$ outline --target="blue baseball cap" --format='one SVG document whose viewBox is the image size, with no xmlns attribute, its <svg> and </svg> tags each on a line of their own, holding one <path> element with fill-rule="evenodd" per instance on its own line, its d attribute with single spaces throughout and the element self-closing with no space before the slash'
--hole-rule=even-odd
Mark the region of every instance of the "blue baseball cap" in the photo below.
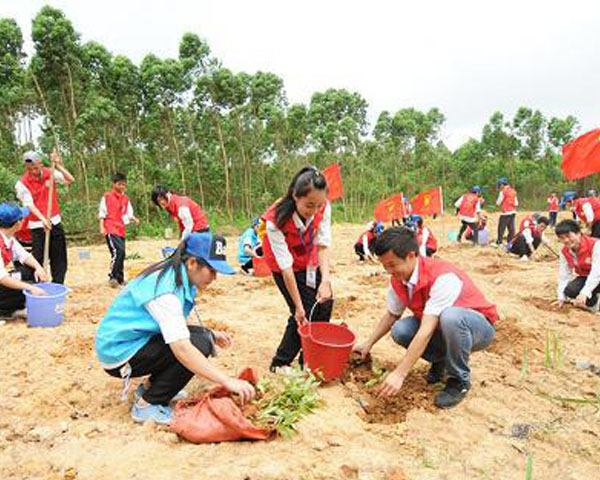
<svg viewBox="0 0 600 480">
<path fill-rule="evenodd" d="M 202 233 L 191 233 L 186 240 L 186 253 L 202 259 L 207 263 L 209 267 L 218 272 L 227 275 L 231 275 L 235 274 L 235 269 L 226 262 L 226 242 L 225 238 L 219 235 L 214 235 L 208 231 Z"/>
<path fill-rule="evenodd" d="M 481 189 L 480 187 L 476 185 L 471 188 L 471 192 L 475 194 L 477 194 L 481 193 Z"/>
<path fill-rule="evenodd" d="M 508 179 L 505 177 L 500 177 L 498 180 L 497 185 L 498 187 L 504 185 L 508 185 Z"/>
<path fill-rule="evenodd" d="M 29 208 L 23 208 L 18 205 L 14 203 L 5 202 L 5 203 L 0 204 L 0 224 L 5 225 L 11 225 L 27 217 L 30 212 Z"/>
<path fill-rule="evenodd" d="M 422 218 L 420 215 L 416 214 L 412 214 L 408 216 L 411 222 L 417 223 L 422 222 Z"/>
</svg>

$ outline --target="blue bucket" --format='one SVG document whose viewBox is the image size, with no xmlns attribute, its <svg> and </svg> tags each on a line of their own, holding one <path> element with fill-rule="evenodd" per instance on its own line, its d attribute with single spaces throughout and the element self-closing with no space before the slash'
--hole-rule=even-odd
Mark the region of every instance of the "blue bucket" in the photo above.
<svg viewBox="0 0 600 480">
<path fill-rule="evenodd" d="M 34 285 L 46 291 L 49 295 L 43 296 L 34 295 L 24 290 L 26 298 L 27 322 L 30 327 L 54 327 L 60 325 L 64 318 L 64 311 L 66 296 L 70 291 L 66 286 L 60 284 L 50 283 L 41 283 Z"/>
<path fill-rule="evenodd" d="M 172 247 L 165 247 L 161 250 L 163 258 L 167 258 L 172 255 L 175 251 L 176 249 Z"/>
</svg>

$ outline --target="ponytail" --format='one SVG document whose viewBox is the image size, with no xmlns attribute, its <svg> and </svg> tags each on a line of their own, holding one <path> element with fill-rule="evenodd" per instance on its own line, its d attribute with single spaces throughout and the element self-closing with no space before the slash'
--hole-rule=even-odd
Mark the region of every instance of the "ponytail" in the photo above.
<svg viewBox="0 0 600 480">
<path fill-rule="evenodd" d="M 296 209 L 296 203 L 294 197 L 305 197 L 314 189 L 327 191 L 327 182 L 323 174 L 315 167 L 308 166 L 301 169 L 293 178 L 289 186 L 286 194 L 276 206 L 276 224 L 278 228 L 282 228 L 285 224 L 292 216 Z"/>
</svg>

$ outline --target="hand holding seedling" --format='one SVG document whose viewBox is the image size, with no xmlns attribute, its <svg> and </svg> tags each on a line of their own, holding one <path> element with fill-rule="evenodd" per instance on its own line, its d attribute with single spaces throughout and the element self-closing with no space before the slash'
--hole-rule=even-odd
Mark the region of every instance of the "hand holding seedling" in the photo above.
<svg viewBox="0 0 600 480">
<path fill-rule="evenodd" d="M 238 395 L 242 404 L 244 404 L 250 401 L 254 398 L 255 394 L 255 389 L 250 383 L 239 379 L 231 378 L 226 381 L 224 385 L 227 390 L 233 393 Z"/>
</svg>

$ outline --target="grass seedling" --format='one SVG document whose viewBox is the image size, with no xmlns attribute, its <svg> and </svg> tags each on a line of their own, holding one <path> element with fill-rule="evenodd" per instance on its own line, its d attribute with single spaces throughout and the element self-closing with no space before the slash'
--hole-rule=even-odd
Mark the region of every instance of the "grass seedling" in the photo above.
<svg viewBox="0 0 600 480">
<path fill-rule="evenodd" d="M 525 480 L 532 480 L 533 464 L 533 456 L 530 452 L 527 456 L 526 462 L 525 473 Z"/>
<path fill-rule="evenodd" d="M 546 340 L 544 352 L 545 352 L 544 359 L 544 367 L 548 369 L 560 368 L 563 364 L 563 353 L 561 341 L 559 336 L 554 332 L 546 332 Z"/>
<path fill-rule="evenodd" d="M 528 347 L 526 344 L 524 347 L 522 365 L 520 377 L 520 381 L 523 381 L 527 376 L 529 372 L 528 357 Z"/>
<path fill-rule="evenodd" d="M 595 410 L 595 414 L 600 414 L 600 393 L 596 393 L 593 398 L 579 397 L 567 397 L 550 395 L 542 392 L 541 391 L 538 395 L 549 400 L 561 403 L 573 404 L 578 405 L 587 405 L 592 406 Z"/>
<path fill-rule="evenodd" d="M 135 260 L 139 260 L 143 258 L 140 253 L 136 252 L 132 252 L 132 253 L 126 255 L 125 259 L 126 261 Z"/>
<path fill-rule="evenodd" d="M 373 376 L 370 380 L 365 383 L 365 388 L 369 389 L 379 384 L 382 380 L 387 372 L 386 369 L 374 363 L 372 367 Z"/>
</svg>

